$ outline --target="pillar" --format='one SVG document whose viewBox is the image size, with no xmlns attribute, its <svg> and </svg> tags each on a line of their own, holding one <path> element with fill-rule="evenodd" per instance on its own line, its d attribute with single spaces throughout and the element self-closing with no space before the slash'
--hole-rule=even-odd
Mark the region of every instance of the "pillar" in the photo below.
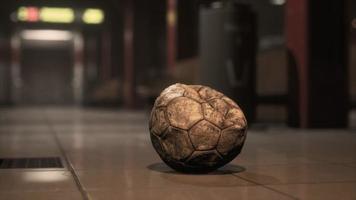
<svg viewBox="0 0 356 200">
<path fill-rule="evenodd" d="M 349 100 L 348 87 L 348 53 L 347 32 L 348 34 L 347 0 L 336 1 L 332 0 L 288 0 L 286 8 L 286 35 L 288 52 L 289 82 L 289 109 L 288 124 L 293 127 L 310 128 L 330 128 L 347 127 L 348 119 Z"/>
<path fill-rule="evenodd" d="M 134 35 L 134 11 L 133 0 L 125 0 L 124 5 L 123 17 L 124 47 L 124 52 L 123 50 L 124 55 L 123 78 L 123 101 L 124 107 L 129 108 L 133 108 L 135 105 L 135 88 L 134 53 Z"/>
<path fill-rule="evenodd" d="M 167 0 L 167 49 L 167 70 L 169 74 L 170 74 L 174 73 L 174 69 L 176 60 L 176 27 L 177 21 L 176 23 L 177 15 L 177 0 Z"/>
</svg>

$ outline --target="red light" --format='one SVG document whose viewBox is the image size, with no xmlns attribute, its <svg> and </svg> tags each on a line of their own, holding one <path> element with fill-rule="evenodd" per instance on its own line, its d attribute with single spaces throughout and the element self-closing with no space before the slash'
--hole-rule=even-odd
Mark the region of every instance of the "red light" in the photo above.
<svg viewBox="0 0 356 200">
<path fill-rule="evenodd" d="M 28 7 L 27 10 L 27 21 L 31 22 L 35 22 L 39 21 L 39 13 L 38 8 L 34 7 Z"/>
</svg>

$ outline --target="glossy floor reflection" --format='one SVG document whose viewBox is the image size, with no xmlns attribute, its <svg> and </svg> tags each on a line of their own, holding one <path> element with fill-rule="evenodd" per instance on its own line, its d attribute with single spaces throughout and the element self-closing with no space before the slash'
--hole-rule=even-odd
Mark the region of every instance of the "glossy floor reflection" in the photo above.
<svg viewBox="0 0 356 200">
<path fill-rule="evenodd" d="M 166 199 L 203 200 L 268 199 L 356 199 L 356 129 L 342 130 L 300 130 L 274 126 L 252 127 L 249 131 L 246 145 L 241 155 L 230 164 L 216 172 L 205 175 L 187 175 L 174 172 L 161 162 L 151 145 L 147 128 L 147 113 L 138 111 L 117 111 L 106 109 L 54 108 L 1 108 L 0 113 L 0 157 L 61 157 L 66 168 L 56 169 L 0 169 L 0 199 L 96 199 L 109 200 L 114 199 L 135 200 Z"/>
</svg>

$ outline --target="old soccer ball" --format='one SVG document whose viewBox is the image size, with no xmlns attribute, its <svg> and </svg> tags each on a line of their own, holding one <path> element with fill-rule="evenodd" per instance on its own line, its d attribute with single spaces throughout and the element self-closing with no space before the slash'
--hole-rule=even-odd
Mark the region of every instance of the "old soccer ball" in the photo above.
<svg viewBox="0 0 356 200">
<path fill-rule="evenodd" d="M 150 116 L 149 127 L 151 139 L 153 146 L 163 161 L 169 166 L 177 171 L 189 173 L 204 173 L 212 171 L 226 164 L 232 160 L 240 153 L 246 138 L 247 121 L 243 113 L 239 107 L 234 101 L 215 90 L 205 86 L 195 85 L 174 84 L 165 89 L 156 100 Z"/>
</svg>

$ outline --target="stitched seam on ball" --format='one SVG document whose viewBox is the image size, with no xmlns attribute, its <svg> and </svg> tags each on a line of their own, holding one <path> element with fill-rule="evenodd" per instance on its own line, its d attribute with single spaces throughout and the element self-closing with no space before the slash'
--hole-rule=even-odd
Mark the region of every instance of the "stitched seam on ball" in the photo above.
<svg viewBox="0 0 356 200">
<path fill-rule="evenodd" d="M 190 133 L 191 129 L 200 122 L 204 120 L 205 120 L 203 115 L 203 119 L 200 120 L 195 123 L 189 128 L 187 132 L 188 132 L 188 137 L 190 141 L 190 142 L 192 145 L 194 149 L 194 151 L 197 151 L 197 149 L 194 144 L 191 138 Z"/>
<path fill-rule="evenodd" d="M 187 91 L 185 91 L 182 97 L 188 98 L 189 99 L 199 104 L 201 104 L 201 102 L 197 101 L 197 100 L 185 95 Z M 199 98 L 202 100 L 205 100 L 201 98 Z"/>
<path fill-rule="evenodd" d="M 216 144 L 215 145 L 214 149 L 217 151 L 217 147 L 220 141 L 221 135 L 222 135 L 222 131 L 219 127 L 219 137 Z"/>
</svg>

